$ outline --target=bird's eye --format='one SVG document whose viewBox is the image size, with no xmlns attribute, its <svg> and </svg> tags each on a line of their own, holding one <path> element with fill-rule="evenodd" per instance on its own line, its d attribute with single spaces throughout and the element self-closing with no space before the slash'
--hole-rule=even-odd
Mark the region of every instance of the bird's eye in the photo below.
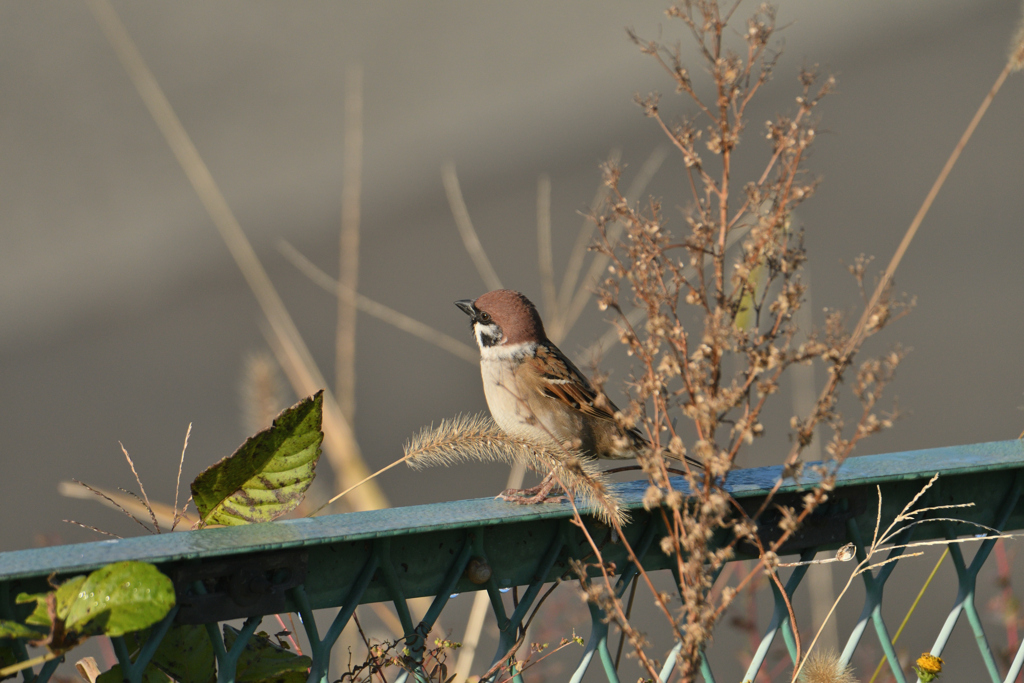
<svg viewBox="0 0 1024 683">
<path fill-rule="evenodd" d="M 490 314 L 486 312 L 482 312 L 480 315 L 480 320 L 485 323 L 489 323 L 491 320 L 491 318 Z"/>
</svg>

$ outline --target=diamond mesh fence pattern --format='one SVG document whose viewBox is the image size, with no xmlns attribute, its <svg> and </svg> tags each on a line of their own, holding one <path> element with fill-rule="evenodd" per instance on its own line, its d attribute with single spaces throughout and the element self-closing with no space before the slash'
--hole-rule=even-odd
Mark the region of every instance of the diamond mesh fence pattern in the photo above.
<svg viewBox="0 0 1024 683">
<path fill-rule="evenodd" d="M 17 616 L 16 594 L 48 590 L 48 577 L 67 578 L 119 560 L 150 561 L 175 582 L 176 606 L 150 633 L 133 662 L 125 637 L 111 639 L 126 681 L 141 683 L 147 665 L 173 623 L 204 624 L 215 651 L 218 683 L 233 683 L 241 654 L 265 616 L 289 612 L 299 614 L 311 647 L 308 683 L 330 682 L 331 653 L 360 603 L 391 602 L 405 633 L 405 644 L 414 661 L 422 661 L 429 632 L 454 594 L 485 590 L 500 634 L 491 665 L 505 660 L 545 585 L 573 573 L 569 561 L 586 557 L 591 551 L 567 504 L 519 506 L 483 499 L 11 552 L 0 554 L 0 620 Z M 975 503 L 957 511 L 957 518 L 1004 532 L 1024 527 L 1021 487 L 1024 482 L 1024 444 L 1012 441 L 852 458 L 841 468 L 834 494 L 778 553 L 793 566 L 784 577 L 787 596 L 795 593 L 816 554 L 852 544 L 862 561 L 879 513 L 883 522 L 893 519 L 936 473 L 940 477 L 921 499 L 918 507 Z M 938 520 L 914 526 L 895 539 L 885 564 L 861 575 L 865 590 L 864 606 L 840 656 L 848 664 L 868 628 L 874 628 L 893 677 L 900 683 L 906 681 L 882 612 L 884 588 L 908 542 L 977 536 L 979 528 Z M 974 557 L 965 559 L 963 544 L 948 544 L 959 582 L 946 620 L 939 626 L 931 652 L 940 655 L 964 612 L 985 666 L 974 680 L 1015 681 L 1024 663 L 1024 646 L 1018 649 L 1006 675 L 1001 675 L 975 605 L 975 580 L 995 545 L 994 531 L 970 546 Z M 644 481 L 617 485 L 632 517 L 624 532 L 646 572 L 672 570 L 658 542 L 664 532 L 660 517 L 643 511 Z M 580 681 L 588 670 L 601 670 L 609 682 L 619 681 L 609 643 L 609 627 L 600 608 L 591 604 L 590 634 L 572 681 Z M 779 633 L 792 660 L 798 653 L 784 597 L 774 587 L 774 610 L 743 680 L 754 681 Z M 781 476 L 780 467 L 739 470 L 729 475 L 728 490 L 741 504 L 754 510 Z M 611 529 L 585 514 L 589 532 L 621 573 L 616 586 L 620 597 L 638 572 Z M 778 503 L 795 503 L 815 479 L 809 475 L 801 483 L 786 481 L 779 491 Z M 22 672 L 25 683 L 46 683 L 60 662 L 58 658 Z M 408 601 L 427 596 L 431 605 L 422 619 L 414 624 Z M 232 643 L 221 636 L 220 622 L 245 619 Z M 678 643 L 663 663 L 661 680 L 669 681 L 679 650 Z M 315 611 L 331 609 L 336 613 L 323 633 L 318 627 Z M 510 614 L 501 593 L 516 586 L 518 602 Z M 10 641 L 19 661 L 30 657 L 23 639 Z M 398 680 L 425 680 L 424 672 L 415 669 Z M 706 660 L 701 671 L 705 682 L 716 681 Z M 672 483 L 686 493 L 686 483 L 681 478 Z M 524 680 L 512 667 L 512 680 Z"/>
</svg>

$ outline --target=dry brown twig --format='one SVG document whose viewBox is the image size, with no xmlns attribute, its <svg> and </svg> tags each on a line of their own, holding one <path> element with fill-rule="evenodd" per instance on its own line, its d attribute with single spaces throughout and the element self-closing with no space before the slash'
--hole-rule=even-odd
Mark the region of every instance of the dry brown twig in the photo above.
<svg viewBox="0 0 1024 683">
<path fill-rule="evenodd" d="M 921 517 L 937 511 L 973 507 L 974 503 L 932 506 L 914 510 L 914 506 L 940 477 L 936 473 L 904 507 L 884 531 L 880 532 L 883 499 L 881 489 L 877 487 L 878 500 L 876 520 L 871 543 L 864 551 L 864 557 L 854 568 L 817 631 L 808 648 L 808 653 L 812 652 L 826 625 L 856 577 L 902 559 L 922 556 L 924 552 L 903 553 L 892 556 L 892 551 L 942 545 L 947 546 L 996 538 L 1013 538 L 1015 534 L 1005 534 L 983 524 L 947 517 Z M 945 522 L 967 524 L 986 531 L 984 535 L 973 535 L 960 538 L 904 543 L 893 543 L 897 537 L 919 524 Z M 822 561 L 816 560 L 805 563 L 792 563 L 778 566 L 797 566 L 801 564 L 819 564 L 829 561 L 848 561 L 853 559 L 852 543 L 838 551 L 836 558 Z M 804 668 L 814 664 L 809 653 L 801 659 L 795 668 L 791 680 L 795 682 Z M 879 562 L 874 559 L 883 549 L 891 552 L 889 557 Z"/>
<path fill-rule="evenodd" d="M 620 193 L 617 163 L 604 167 L 609 202 L 594 218 L 600 240 L 597 249 L 609 259 L 611 274 L 603 280 L 598 306 L 617 315 L 618 337 L 639 365 L 630 386 L 632 401 L 619 417 L 623 426 L 641 428 L 654 447 L 642 461 L 651 482 L 644 506 L 659 511 L 669 531 L 662 549 L 675 559 L 684 610 L 668 620 L 684 637 L 677 669 L 683 681 L 696 675 L 701 646 L 737 591 L 763 571 L 779 586 L 777 552 L 809 514 L 829 496 L 838 468 L 860 441 L 892 425 L 899 412 L 878 412 L 879 399 L 903 357 L 901 348 L 860 363 L 850 388 L 862 409 L 853 424 L 847 424 L 837 409 L 840 386 L 865 340 L 908 311 L 913 303 L 893 298 L 890 279 L 882 277 L 854 331 L 846 331 L 841 313 L 830 314 L 824 327 L 796 344 L 793 317 L 805 298 L 799 273 L 806 258 L 799 233 L 789 223 L 794 208 L 813 194 L 816 182 L 802 169 L 806 154 L 815 139 L 815 108 L 834 88 L 834 79 L 803 70 L 796 113 L 767 123 L 772 155 L 757 180 L 739 188 L 731 170 L 748 103 L 772 74 L 777 56 L 767 47 L 775 29 L 775 11 L 763 5 L 747 23 L 742 55 L 725 47 L 726 26 L 736 7 L 721 13 L 716 2 L 697 0 L 672 7 L 667 16 L 681 21 L 695 38 L 713 82 L 713 96 L 704 100 L 681 61 L 680 50 L 630 37 L 668 73 L 678 91 L 698 106 L 698 119 L 671 123 L 662 114 L 659 96 L 637 97 L 638 102 L 668 138 L 686 166 L 692 202 L 685 215 L 687 234 L 680 239 L 670 232 L 657 200 L 642 208 Z M 772 505 L 777 486 L 753 516 L 739 511 L 722 486 L 741 449 L 763 433 L 760 416 L 787 368 L 816 361 L 828 366 L 828 380 L 809 414 L 792 420 L 793 446 L 785 461 L 785 477 L 800 477 L 802 455 L 819 424 L 831 428 L 827 464 L 816 467 L 822 483 L 806 495 L 799 509 L 783 508 L 778 536 L 763 547 L 756 533 L 759 516 Z M 728 560 L 741 540 L 758 546 L 761 560 L 739 583 L 708 600 L 709 575 Z M 678 457 L 688 453 L 704 461 L 706 470 L 687 474 L 694 499 L 688 502 L 670 488 L 663 453 Z M 727 258 L 726 246 L 743 224 L 748 226 L 738 258 Z M 627 635 L 633 631 L 615 605 L 607 605 L 611 617 Z M 695 435 L 688 445 L 676 420 L 681 412 Z M 733 537 L 723 547 L 711 541 L 722 532 Z M 625 226 L 621 239 L 611 228 Z M 863 268 L 853 274 L 863 283 Z"/>
<path fill-rule="evenodd" d="M 178 508 L 181 472 L 192 426 L 190 422 L 187 430 L 180 458 L 173 506 L 149 500 L 133 462 L 123 444 L 119 443 L 139 486 L 142 496 L 122 488 L 117 491 L 112 491 L 90 485 L 76 479 L 60 482 L 58 486 L 59 493 L 67 497 L 94 500 L 123 513 L 145 529 L 150 534 L 162 534 L 160 521 L 173 533 L 181 521 L 193 522 L 187 514 L 188 505 L 192 500 L 190 496 L 180 510 Z M 92 526 L 73 520 L 64 521 L 110 536 L 121 537 Z M 153 528 L 146 525 L 137 515 L 149 515 Z"/>
</svg>

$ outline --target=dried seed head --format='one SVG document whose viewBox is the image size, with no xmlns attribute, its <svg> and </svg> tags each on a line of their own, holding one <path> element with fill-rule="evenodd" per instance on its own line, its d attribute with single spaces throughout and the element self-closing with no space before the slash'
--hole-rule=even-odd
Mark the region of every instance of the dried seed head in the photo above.
<svg viewBox="0 0 1024 683">
<path fill-rule="evenodd" d="M 809 656 L 799 679 L 804 683 L 856 683 L 857 681 L 850 666 L 843 664 L 837 652 L 831 649 L 812 652 Z"/>
<path fill-rule="evenodd" d="M 663 493 L 659 487 L 653 485 L 648 487 L 643 498 L 643 505 L 646 511 L 652 510 L 660 506 L 664 498 Z"/>
<path fill-rule="evenodd" d="M 1010 46 L 1009 63 L 1012 70 L 1017 71 L 1024 69 L 1024 4 L 1022 4 L 1022 12 L 1020 20 L 1019 20 Z"/>
</svg>

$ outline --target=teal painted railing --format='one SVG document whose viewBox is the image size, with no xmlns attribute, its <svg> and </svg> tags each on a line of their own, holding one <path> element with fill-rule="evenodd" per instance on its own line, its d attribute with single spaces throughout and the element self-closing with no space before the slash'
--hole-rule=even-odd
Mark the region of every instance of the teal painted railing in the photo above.
<svg viewBox="0 0 1024 683">
<path fill-rule="evenodd" d="M 518 507 L 487 498 L 393 509 L 0 553 L 0 619 L 15 614 L 14 595 L 47 590 L 48 577 L 68 578 L 116 561 L 139 560 L 153 563 L 174 581 L 178 604 L 152 634 L 133 664 L 123 638 L 111 639 L 128 681 L 139 683 L 144 668 L 172 622 L 210 625 L 221 683 L 233 682 L 238 656 L 264 616 L 287 612 L 299 613 L 313 650 L 309 683 L 328 682 L 331 650 L 359 604 L 389 601 L 394 604 L 413 656 L 423 652 L 426 635 L 453 594 L 486 590 L 501 635 L 493 663 L 503 659 L 544 584 L 571 573 L 570 560 L 590 554 L 581 530 L 570 523 L 572 512 L 568 503 Z M 875 527 L 879 486 L 882 493 L 881 520 L 892 520 L 937 472 L 939 478 L 918 503 L 918 507 L 975 503 L 956 511 L 956 518 L 1004 531 L 1024 528 L 1024 445 L 1019 440 L 852 458 L 841 468 L 833 495 L 780 551 L 804 561 L 852 542 L 860 559 Z M 975 680 L 1014 681 L 1024 663 L 1024 647 L 1019 648 L 1005 678 L 1001 678 L 974 604 L 975 581 L 996 540 L 982 540 L 969 564 L 958 544 L 948 545 L 959 579 L 959 591 L 934 641 L 933 654 L 941 654 L 959 617 L 965 611 L 986 668 Z M 659 550 L 660 518 L 643 511 L 644 481 L 616 485 L 632 515 L 624 532 L 648 572 L 667 568 L 667 557 Z M 841 656 L 848 663 L 870 622 L 890 662 L 898 662 L 881 609 L 884 586 L 896 565 L 895 561 L 863 576 L 866 592 L 863 610 Z M 782 473 L 777 466 L 734 471 L 726 487 L 741 504 L 755 510 Z M 608 628 L 599 609 L 593 606 L 591 634 L 573 681 L 578 681 L 596 658 L 610 681 L 619 681 L 608 649 Z M 797 654 L 782 594 L 776 589 L 774 613 L 745 678 L 754 680 L 776 635 L 781 631 L 792 659 Z M 621 568 L 620 595 L 636 572 L 609 528 L 588 517 L 588 531 L 603 548 L 604 559 Z M 978 535 L 978 528 L 938 521 L 913 527 L 913 541 Z M 239 618 L 247 619 L 232 649 L 225 648 L 216 623 Z M 810 474 L 800 483 L 785 481 L 776 500 L 795 502 L 815 481 Z M 414 625 L 406 601 L 423 595 L 433 599 L 422 622 Z M 25 683 L 47 683 L 59 660 L 23 672 Z M 507 613 L 501 592 L 511 587 L 525 587 L 512 614 Z M 790 568 L 785 589 L 792 596 L 808 568 L 804 565 Z M 318 632 L 314 610 L 338 610 L 326 632 Z M 661 674 L 666 680 L 675 662 L 672 652 Z M 906 681 L 898 665 L 889 665 L 898 683 Z M 706 662 L 702 674 L 709 683 L 715 678 Z M 687 484 L 680 478 L 673 483 L 685 493 Z M 488 572 L 466 572 L 471 564 Z"/>
</svg>

